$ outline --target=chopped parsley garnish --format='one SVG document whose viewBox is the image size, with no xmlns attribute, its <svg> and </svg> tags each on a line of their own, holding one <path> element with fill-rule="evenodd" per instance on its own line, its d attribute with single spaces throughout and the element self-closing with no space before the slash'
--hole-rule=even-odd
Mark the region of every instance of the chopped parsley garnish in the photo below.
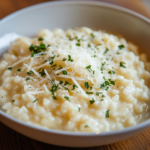
<svg viewBox="0 0 150 150">
<path fill-rule="evenodd" d="M 64 96 L 64 98 L 68 100 L 69 101 L 70 101 L 68 96 Z"/>
<path fill-rule="evenodd" d="M 102 94 L 102 97 L 104 97 L 106 96 Z"/>
<path fill-rule="evenodd" d="M 84 84 L 87 89 L 90 87 L 88 83 L 89 82 L 85 82 Z"/>
<path fill-rule="evenodd" d="M 44 70 L 44 69 L 40 72 L 38 73 L 42 75 L 40 76 L 45 76 L 46 74 Z"/>
<path fill-rule="evenodd" d="M 73 58 L 72 60 L 70 55 L 68 55 L 68 61 L 69 61 L 73 62 Z"/>
<path fill-rule="evenodd" d="M 60 81 L 59 84 L 63 84 L 63 81 Z"/>
<path fill-rule="evenodd" d="M 73 90 L 76 88 L 78 88 L 78 86 L 74 84 L 73 87 L 72 91 Z"/>
<path fill-rule="evenodd" d="M 120 50 L 124 48 L 126 46 L 122 45 L 120 45 L 118 46 Z"/>
<path fill-rule="evenodd" d="M 105 115 L 107 119 L 108 117 L 109 119 L 109 110 L 107 110 Z"/>
<path fill-rule="evenodd" d="M 99 96 L 99 94 L 102 94 L 102 92 L 96 92 L 96 95 Z"/>
<path fill-rule="evenodd" d="M 48 80 L 52 83 L 54 83 L 54 82 L 53 78 L 51 81 L 50 79 Z"/>
<path fill-rule="evenodd" d="M 62 69 L 62 66 L 60 64 L 58 70 Z"/>
<path fill-rule="evenodd" d="M 28 77 L 27 76 L 26 81 L 31 79 Z"/>
<path fill-rule="evenodd" d="M 26 73 L 30 75 L 33 74 L 34 74 L 34 73 L 31 69 L 29 72 Z"/>
<path fill-rule="evenodd" d="M 104 101 L 104 99 L 99 100 L 102 101 Z"/>
<path fill-rule="evenodd" d="M 94 69 L 93 74 L 95 74 L 95 70 Z"/>
<path fill-rule="evenodd" d="M 92 100 L 88 101 L 91 103 L 89 104 L 93 104 L 95 101 L 93 97 Z"/>
<path fill-rule="evenodd" d="M 66 87 L 63 88 L 68 91 L 70 90 Z"/>
<path fill-rule="evenodd" d="M 57 84 L 53 84 L 53 85 L 50 91 L 52 92 L 52 95 L 54 95 L 54 92 L 59 89 Z"/>
<path fill-rule="evenodd" d="M 43 41 L 44 40 L 43 37 L 39 37 L 38 39 L 39 41 Z"/>
<path fill-rule="evenodd" d="M 56 67 L 58 65 L 54 64 L 54 65 L 50 67 Z"/>
<path fill-rule="evenodd" d="M 31 57 L 34 57 L 34 53 L 32 51 L 31 53 Z"/>
<path fill-rule="evenodd" d="M 81 44 L 80 43 L 76 43 L 76 46 L 81 46 Z"/>
<path fill-rule="evenodd" d="M 66 61 L 67 59 L 68 58 L 63 58 L 62 62 L 63 61 Z"/>
<path fill-rule="evenodd" d="M 102 63 L 101 70 L 101 71 L 105 70 L 104 66 L 106 63 L 107 62 Z"/>
<path fill-rule="evenodd" d="M 15 101 L 16 100 L 12 100 L 13 104 Z"/>
<path fill-rule="evenodd" d="M 56 96 L 54 95 L 52 95 L 52 98 L 56 100 L 57 100 Z"/>
<path fill-rule="evenodd" d="M 90 92 L 86 91 L 86 94 L 93 94 L 93 92 Z"/>
<path fill-rule="evenodd" d="M 110 84 L 115 85 L 115 81 L 112 81 L 111 79 L 107 79 L 110 81 Z"/>
<path fill-rule="evenodd" d="M 32 102 L 34 103 L 39 100 L 37 99 L 36 99 Z"/>
<path fill-rule="evenodd" d="M 92 33 L 90 34 L 93 39 L 94 37 L 96 36 Z"/>
<path fill-rule="evenodd" d="M 72 85 L 68 82 L 66 80 L 64 85 L 68 85 L 66 84 L 70 85 Z"/>
<path fill-rule="evenodd" d="M 120 54 L 117 50 L 116 54 Z"/>
<path fill-rule="evenodd" d="M 52 65 L 54 63 L 52 59 L 51 62 L 48 64 Z"/>
<path fill-rule="evenodd" d="M 103 54 L 105 54 L 109 51 L 108 48 L 106 48 Z"/>
<path fill-rule="evenodd" d="M 12 70 L 12 67 L 9 67 L 8 70 Z"/>
<path fill-rule="evenodd" d="M 100 88 L 104 90 L 108 90 L 109 87 L 107 86 L 107 82 L 109 83 L 108 81 L 107 82 L 105 81 L 103 84 L 101 84 Z M 106 82 L 106 83 L 105 82 Z"/>
<path fill-rule="evenodd" d="M 32 44 L 30 45 L 29 50 L 35 54 L 39 53 L 46 50 L 46 48 L 47 48 L 45 44 L 42 43 L 38 46 Z"/>
<path fill-rule="evenodd" d="M 88 47 L 91 47 L 90 43 L 89 45 L 88 43 Z"/>
<path fill-rule="evenodd" d="M 86 125 L 84 127 L 86 128 L 90 126 Z"/>
<path fill-rule="evenodd" d="M 115 74 L 115 71 L 113 70 L 111 70 L 107 73 L 111 74 Z"/>
<path fill-rule="evenodd" d="M 92 65 L 88 65 L 87 67 L 86 65 L 86 69 L 90 72 L 92 71 L 91 66 Z"/>
<path fill-rule="evenodd" d="M 120 67 L 126 68 L 127 67 L 123 65 L 126 64 L 124 62 L 120 62 Z"/>
<path fill-rule="evenodd" d="M 65 75 L 67 75 L 67 71 L 65 70 L 64 70 L 61 72 Z"/>
<path fill-rule="evenodd" d="M 21 68 L 20 68 L 16 70 L 19 72 L 21 72 Z"/>
<path fill-rule="evenodd" d="M 57 56 L 55 55 L 54 56 L 47 58 L 50 60 L 48 61 L 55 60 L 53 59 Z"/>
<path fill-rule="evenodd" d="M 81 108 L 79 106 L 78 109 L 79 113 L 81 110 Z"/>
</svg>

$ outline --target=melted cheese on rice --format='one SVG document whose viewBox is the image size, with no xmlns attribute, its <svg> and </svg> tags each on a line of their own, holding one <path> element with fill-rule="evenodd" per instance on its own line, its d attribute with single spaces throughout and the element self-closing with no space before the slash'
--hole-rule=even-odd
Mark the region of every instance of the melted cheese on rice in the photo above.
<svg viewBox="0 0 150 150">
<path fill-rule="evenodd" d="M 0 106 L 3 111 L 12 116 L 25 122 L 53 129 L 81 132 L 98 132 L 115 130 L 124 128 L 135 125 L 140 122 L 150 118 L 150 91 L 149 87 L 150 75 L 150 63 L 145 60 L 145 55 L 143 54 L 139 56 L 134 54 L 134 53 L 138 54 L 137 47 L 124 39 L 108 33 L 100 31 L 94 31 L 86 27 L 83 27 L 78 29 L 69 29 L 65 31 L 61 29 L 57 29 L 53 31 L 46 29 L 40 30 L 35 38 L 31 39 L 25 37 L 21 37 L 13 42 L 7 53 L 3 54 L 0 64 Z M 139 60 L 144 58 L 145 63 Z"/>
</svg>

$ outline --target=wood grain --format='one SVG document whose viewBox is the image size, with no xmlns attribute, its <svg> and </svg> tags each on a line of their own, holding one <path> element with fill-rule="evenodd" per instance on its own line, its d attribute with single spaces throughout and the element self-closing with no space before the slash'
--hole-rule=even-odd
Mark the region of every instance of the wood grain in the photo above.
<svg viewBox="0 0 150 150">
<path fill-rule="evenodd" d="M 0 150 L 66 150 L 75 149 L 77 148 L 73 148 L 61 147 L 43 143 L 32 139 L 22 135 L 18 133 L 4 125 L 5 124 L 0 123 Z M 88 148 L 86 148 L 86 150 L 150 150 L 150 128 L 131 138 L 112 144 L 103 146 Z M 39 3 L 49 1 L 47 0 L 0 0 L 0 19 L 13 12 L 31 5 Z M 148 18 L 150 18 L 150 16 L 149 12 L 141 2 L 140 0 L 99 0 L 119 5 L 133 10 L 139 13 L 140 13 Z M 84 149 L 85 150 L 84 148 L 79 148 L 80 150 Z"/>
</svg>

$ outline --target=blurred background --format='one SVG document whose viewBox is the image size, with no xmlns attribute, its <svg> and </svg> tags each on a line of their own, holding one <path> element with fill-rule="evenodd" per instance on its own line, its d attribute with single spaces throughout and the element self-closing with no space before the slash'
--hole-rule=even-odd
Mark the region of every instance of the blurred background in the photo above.
<svg viewBox="0 0 150 150">
<path fill-rule="evenodd" d="M 29 6 L 40 3 L 44 2 L 53 1 L 55 0 L 0 0 L 0 19 L 1 19 L 6 16 L 16 11 L 26 7 Z M 130 9 L 139 13 L 150 19 L 150 0 L 95 0 L 98 1 L 110 3 L 124 7 Z M 66 0 L 69 1 L 76 1 L 74 0 Z M 88 0 L 83 0 L 86 1 Z"/>
</svg>

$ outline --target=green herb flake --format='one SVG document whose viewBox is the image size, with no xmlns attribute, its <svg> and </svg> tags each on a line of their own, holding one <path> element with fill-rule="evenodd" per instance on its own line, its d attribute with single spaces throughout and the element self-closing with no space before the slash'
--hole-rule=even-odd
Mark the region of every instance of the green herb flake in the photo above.
<svg viewBox="0 0 150 150">
<path fill-rule="evenodd" d="M 54 63 L 52 59 L 51 62 L 48 64 L 52 65 Z"/>
<path fill-rule="evenodd" d="M 21 72 L 21 68 L 20 68 L 16 70 L 19 72 Z"/>
<path fill-rule="evenodd" d="M 64 85 L 72 85 L 68 82 L 66 80 Z"/>
<path fill-rule="evenodd" d="M 109 51 L 108 48 L 106 48 L 103 54 L 105 54 Z"/>
<path fill-rule="evenodd" d="M 115 71 L 113 70 L 111 70 L 107 73 L 111 74 L 115 74 Z"/>
<path fill-rule="evenodd" d="M 104 97 L 106 96 L 102 94 L 102 97 Z"/>
<path fill-rule="evenodd" d="M 63 58 L 62 62 L 63 61 L 66 61 L 67 59 L 68 58 Z"/>
<path fill-rule="evenodd" d="M 38 40 L 39 41 L 43 41 L 44 40 L 43 37 L 39 37 Z"/>
<path fill-rule="evenodd" d="M 99 100 L 102 101 L 104 101 L 104 99 Z"/>
<path fill-rule="evenodd" d="M 34 74 L 34 73 L 31 69 L 29 72 L 26 73 L 30 75 L 33 74 Z"/>
<path fill-rule="evenodd" d="M 120 54 L 117 50 L 116 54 Z"/>
<path fill-rule="evenodd" d="M 71 55 L 68 55 L 68 61 L 74 62 L 73 61 L 73 59 L 71 59 Z"/>
<path fill-rule="evenodd" d="M 76 43 L 76 46 L 81 46 L 81 44 L 80 43 Z"/>
<path fill-rule="evenodd" d="M 87 89 L 90 87 L 88 83 L 89 82 L 85 82 L 84 84 Z"/>
<path fill-rule="evenodd" d="M 108 90 L 109 87 L 104 83 L 102 84 L 101 84 L 100 88 L 104 90 Z"/>
<path fill-rule="evenodd" d="M 127 67 L 123 65 L 126 64 L 124 62 L 120 62 L 120 67 L 125 68 Z"/>
<path fill-rule="evenodd" d="M 40 72 L 38 73 L 42 75 L 40 76 L 45 76 L 46 74 L 44 70 L 44 69 Z"/>
<path fill-rule="evenodd" d="M 65 99 L 69 101 L 70 101 L 68 96 L 64 96 Z"/>
<path fill-rule="evenodd" d="M 39 100 L 37 99 L 36 99 L 32 102 L 34 103 Z"/>
<path fill-rule="evenodd" d="M 12 67 L 9 67 L 8 70 L 12 70 Z"/>
<path fill-rule="evenodd" d="M 118 46 L 120 50 L 124 48 L 126 46 L 122 45 L 120 45 Z"/>
<path fill-rule="evenodd" d="M 109 119 L 109 110 L 107 110 L 105 115 L 107 119 L 108 117 Z"/>
<path fill-rule="evenodd" d="M 88 47 L 91 47 L 90 43 L 89 45 L 88 43 Z"/>
<path fill-rule="evenodd" d="M 90 34 L 93 39 L 94 37 L 96 36 L 92 33 Z"/>
<path fill-rule="evenodd" d="M 79 113 L 81 110 L 81 108 L 79 106 L 78 109 Z"/>
<path fill-rule="evenodd" d="M 26 81 L 30 80 L 29 76 L 28 78 L 27 76 Z"/>
<path fill-rule="evenodd" d="M 50 66 L 52 67 L 56 67 L 58 65 L 54 64 L 56 65 Z"/>
<path fill-rule="evenodd" d="M 64 70 L 61 72 L 65 75 L 67 75 L 67 71 L 65 70 Z"/>
<path fill-rule="evenodd" d="M 63 81 L 60 81 L 59 84 L 63 84 Z"/>
<path fill-rule="evenodd" d="M 12 100 L 13 104 L 15 101 L 16 100 Z"/>
<path fill-rule="evenodd" d="M 53 84 L 53 85 L 50 91 L 52 92 L 52 95 L 54 95 L 54 92 L 59 89 L 57 84 Z"/>
<path fill-rule="evenodd" d="M 96 92 L 96 95 L 99 96 L 99 94 L 102 94 L 102 92 Z"/>
<path fill-rule="evenodd" d="M 90 126 L 86 125 L 83 127 L 87 128 Z"/>
<path fill-rule="evenodd" d="M 86 69 L 90 72 L 92 71 L 91 66 L 92 65 L 88 65 L 87 67 L 86 65 Z"/>
<path fill-rule="evenodd" d="M 93 92 L 90 92 L 86 91 L 86 94 L 93 94 Z"/>
<path fill-rule="evenodd" d="M 91 103 L 89 104 L 93 104 L 95 101 L 93 97 L 92 100 L 88 101 Z"/>
<path fill-rule="evenodd" d="M 52 98 L 56 100 L 57 100 L 56 96 L 54 95 L 52 95 Z"/>
<path fill-rule="evenodd" d="M 107 79 L 110 81 L 110 84 L 115 85 L 115 81 L 112 81 L 111 79 Z"/>
<path fill-rule="evenodd" d="M 29 48 L 29 50 L 35 54 L 39 53 L 43 51 L 46 51 L 47 48 L 45 44 L 42 43 L 38 46 L 31 44 Z"/>
<path fill-rule="evenodd" d="M 76 88 L 78 88 L 78 86 L 74 84 L 73 87 L 72 91 L 73 90 Z"/>
<path fill-rule="evenodd" d="M 62 66 L 60 64 L 58 70 L 62 69 Z"/>
<path fill-rule="evenodd" d="M 34 53 L 32 51 L 31 53 L 31 57 L 34 57 Z"/>
</svg>

